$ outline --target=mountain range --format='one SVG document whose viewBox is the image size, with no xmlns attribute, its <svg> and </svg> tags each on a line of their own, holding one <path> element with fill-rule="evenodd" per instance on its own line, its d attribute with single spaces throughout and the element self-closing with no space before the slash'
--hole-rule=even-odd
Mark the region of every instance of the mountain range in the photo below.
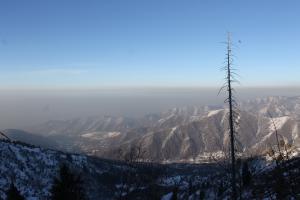
<svg viewBox="0 0 300 200">
<path fill-rule="evenodd" d="M 110 116 L 81 118 L 63 121 L 53 120 L 36 126 L 24 128 L 24 130 L 6 130 L 7 135 L 17 140 L 25 140 L 24 134 L 27 134 L 27 141 L 42 146 L 46 145 L 45 140 L 49 141 L 48 146 L 65 151 L 78 152 L 82 152 L 87 154 L 110 159 L 121 159 L 135 147 L 141 147 L 143 152 L 143 159 L 159 162 L 199 162 L 207 160 L 213 154 L 222 152 L 228 145 L 228 111 L 225 106 L 186 106 L 188 107 L 174 108 L 161 113 L 149 114 L 141 118 L 114 117 Z M 285 97 L 279 96 L 275 97 L 258 98 L 253 100 L 241 101 L 239 107 L 239 123 L 236 136 L 238 149 L 241 153 L 250 154 L 258 154 L 263 152 L 271 146 L 276 145 L 276 130 L 280 140 L 292 145 L 296 148 L 300 147 L 299 127 L 300 125 L 300 97 Z"/>
</svg>

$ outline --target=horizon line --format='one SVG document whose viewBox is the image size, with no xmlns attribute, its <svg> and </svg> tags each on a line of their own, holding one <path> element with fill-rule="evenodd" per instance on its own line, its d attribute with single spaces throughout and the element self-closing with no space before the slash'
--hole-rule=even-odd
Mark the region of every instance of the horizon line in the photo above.
<svg viewBox="0 0 300 200">
<path fill-rule="evenodd" d="M 220 86 L 193 86 L 195 85 L 187 86 L 181 86 L 173 85 L 175 86 L 163 85 L 159 86 L 155 85 L 148 85 L 136 86 L 128 85 L 120 86 L 113 85 L 109 86 L 79 86 L 57 87 L 54 86 L 50 87 L 9 87 L 11 88 L 5 87 L 1 87 L 0 85 L 0 91 L 84 91 L 105 90 L 149 90 L 158 89 L 156 90 L 165 89 L 172 89 L 170 90 L 179 89 L 218 89 L 222 87 Z M 272 85 L 274 86 L 268 85 L 254 85 L 244 86 L 238 85 L 233 88 L 240 89 L 283 89 L 287 88 L 292 89 L 300 89 L 300 85 Z"/>
</svg>

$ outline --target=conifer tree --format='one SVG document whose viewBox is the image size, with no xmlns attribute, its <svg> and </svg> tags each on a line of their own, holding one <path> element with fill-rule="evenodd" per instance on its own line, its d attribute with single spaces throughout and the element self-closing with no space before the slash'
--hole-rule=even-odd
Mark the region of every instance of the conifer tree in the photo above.
<svg viewBox="0 0 300 200">
<path fill-rule="evenodd" d="M 25 198 L 21 195 L 19 191 L 14 184 L 15 183 L 11 183 L 10 187 L 9 188 L 6 193 L 7 198 L 5 199 L 8 200 L 25 200 Z"/>
<path fill-rule="evenodd" d="M 204 200 L 205 198 L 205 192 L 202 190 L 201 189 L 199 196 L 199 200 Z"/>
<path fill-rule="evenodd" d="M 246 162 L 243 163 L 242 172 L 242 178 L 243 186 L 247 186 L 249 185 L 251 181 L 252 175 L 249 169 L 248 163 Z"/>
<path fill-rule="evenodd" d="M 54 200 L 84 200 L 85 198 L 83 187 L 83 182 L 81 178 L 81 176 L 73 174 L 70 170 L 67 165 L 63 164 L 65 165 L 60 166 L 59 177 L 54 179 L 54 182 L 51 191 L 52 194 L 51 199 Z"/>
<path fill-rule="evenodd" d="M 173 193 L 171 199 L 172 200 L 177 200 L 178 191 L 178 187 L 176 187 L 173 189 Z"/>
</svg>

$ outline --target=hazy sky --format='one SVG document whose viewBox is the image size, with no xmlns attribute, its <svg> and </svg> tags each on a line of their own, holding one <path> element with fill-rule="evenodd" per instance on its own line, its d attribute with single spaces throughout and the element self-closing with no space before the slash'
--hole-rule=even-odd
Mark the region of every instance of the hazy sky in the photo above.
<svg viewBox="0 0 300 200">
<path fill-rule="evenodd" d="M 233 39 L 237 45 L 235 49 L 236 63 L 241 77 L 242 86 L 273 85 L 300 85 L 300 60 L 299 56 L 300 48 L 300 28 L 299 24 L 300 14 L 300 1 L 260 0 L 245 1 L 195 0 L 182 1 L 176 0 L 75 0 L 28 0 L 24 1 L 10 0 L 0 0 L 0 88 L 8 89 L 13 88 L 46 88 L 128 86 L 220 86 L 222 81 L 222 74 L 219 70 L 223 63 L 225 46 L 221 43 L 226 39 L 227 30 L 231 32 Z"/>
<path fill-rule="evenodd" d="M 0 130 L 11 128 L 23 128 L 27 126 L 36 125 L 49 120 L 66 120 L 76 118 L 82 118 L 92 116 L 102 116 L 106 115 L 115 116 L 140 117 L 146 114 L 155 113 L 159 113 L 175 107 L 192 106 L 215 105 L 222 106 L 225 98 L 223 93 L 218 95 L 219 88 L 163 88 L 118 89 L 86 90 L 27 90 L 14 91 L 4 90 L 0 90 Z M 296 88 L 249 88 L 237 89 L 237 96 L 239 102 L 246 99 L 252 99 L 258 97 L 262 97 L 278 95 L 291 96 L 296 96 L 300 94 L 300 87 Z"/>
</svg>

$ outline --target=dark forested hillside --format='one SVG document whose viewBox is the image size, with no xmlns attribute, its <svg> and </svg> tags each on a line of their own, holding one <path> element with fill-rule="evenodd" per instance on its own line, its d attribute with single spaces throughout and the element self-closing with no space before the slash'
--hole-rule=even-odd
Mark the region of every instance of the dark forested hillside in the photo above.
<svg viewBox="0 0 300 200">
<path fill-rule="evenodd" d="M 67 165 L 74 177 L 80 176 L 82 181 L 82 189 L 87 199 L 95 200 L 104 199 L 168 199 L 176 194 L 179 199 L 217 199 L 229 197 L 230 194 L 226 164 L 220 161 L 209 164 L 168 164 L 164 165 L 152 163 L 142 163 L 135 160 L 117 161 L 107 160 L 76 154 L 70 154 L 38 147 L 17 142 L 12 142 L 1 140 L 0 145 L 1 162 L 0 167 L 0 195 L 1 199 L 5 199 L 9 188 L 13 182 L 17 189 L 27 200 L 40 199 L 47 199 L 51 198 L 53 185 L 60 174 L 59 170 L 62 165 Z M 280 195 L 284 197 L 299 197 L 299 168 L 300 160 L 296 157 L 292 157 L 284 162 L 280 161 L 274 157 L 267 156 L 266 158 L 260 157 L 238 160 L 240 187 L 240 194 L 245 199 L 249 199 L 267 197 L 274 195 Z M 285 187 L 286 191 L 280 192 L 277 187 L 278 179 L 283 184 L 289 184 L 289 188 Z"/>
</svg>

